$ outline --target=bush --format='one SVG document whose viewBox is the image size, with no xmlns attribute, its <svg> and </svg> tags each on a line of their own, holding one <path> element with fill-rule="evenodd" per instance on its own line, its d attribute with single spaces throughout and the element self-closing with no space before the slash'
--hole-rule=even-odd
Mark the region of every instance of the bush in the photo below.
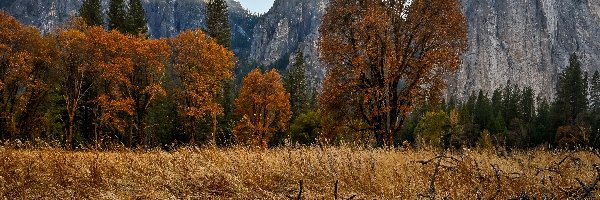
<svg viewBox="0 0 600 200">
<path fill-rule="evenodd" d="M 317 136 L 318 136 L 321 125 L 321 121 L 319 112 L 315 111 L 309 111 L 300 114 L 293 122 L 290 128 L 290 138 L 293 143 L 306 144 L 312 144 L 316 143 Z"/>
</svg>

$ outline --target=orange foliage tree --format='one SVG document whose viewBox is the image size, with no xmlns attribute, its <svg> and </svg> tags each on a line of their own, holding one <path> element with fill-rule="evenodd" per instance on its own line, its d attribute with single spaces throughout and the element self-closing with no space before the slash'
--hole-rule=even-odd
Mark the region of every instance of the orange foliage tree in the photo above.
<svg viewBox="0 0 600 200">
<path fill-rule="evenodd" d="M 102 30 L 98 30 L 95 34 L 92 44 L 102 52 L 100 61 L 98 64 L 101 77 L 99 84 L 103 89 L 97 99 L 98 104 L 101 109 L 101 122 L 109 127 L 113 128 L 121 133 L 128 132 L 127 146 L 131 148 L 133 137 L 133 132 L 136 132 L 141 146 L 145 146 L 147 138 L 145 131 L 147 110 L 156 97 L 165 93 L 161 84 L 165 74 L 165 69 L 168 61 L 169 53 L 168 45 L 165 40 L 149 40 L 144 38 L 125 35 L 117 31 L 106 32 Z"/>
<path fill-rule="evenodd" d="M 319 29 L 321 36 L 319 42 L 321 57 L 328 71 L 326 76 L 320 101 L 326 113 L 339 120 L 339 126 L 347 126 L 349 122 L 359 119 L 365 122 L 351 128 L 357 130 L 366 130 L 374 132 L 377 146 L 394 146 L 394 138 L 413 107 L 424 100 L 435 101 L 439 96 L 445 84 L 444 77 L 450 72 L 455 72 L 459 68 L 461 54 L 465 51 L 467 43 L 466 24 L 458 0 L 331 0 Z"/>
<path fill-rule="evenodd" d="M 170 40 L 172 52 L 172 70 L 174 81 L 174 87 L 173 91 L 180 111 L 185 118 L 185 126 L 184 130 L 190 137 L 190 144 L 195 144 L 195 135 L 197 131 L 198 122 L 204 118 L 208 117 L 212 117 L 212 136 L 211 141 L 214 145 L 216 132 L 216 117 L 223 112 L 222 106 L 218 104 L 217 98 L 221 90 L 222 82 L 232 77 L 235 60 L 234 53 L 219 45 L 212 39 L 199 30 L 193 31 L 188 30 L 181 33 L 176 37 Z"/>
<path fill-rule="evenodd" d="M 26 132 L 31 134 L 30 137 L 34 138 L 34 133 L 38 133 L 42 131 L 40 126 L 44 120 L 43 114 L 39 112 L 39 106 L 45 101 L 50 89 L 47 78 L 48 78 L 47 72 L 50 65 L 52 50 L 50 44 L 35 28 L 22 25 L 17 20 L 6 13 L 0 11 L 0 137 L 4 137 L 8 136 L 13 139 L 18 135 Z"/>
<path fill-rule="evenodd" d="M 100 49 L 93 46 L 92 39 L 99 33 L 103 32 L 102 27 L 97 27 L 89 28 L 83 25 L 81 21 L 74 21 L 73 27 L 60 30 L 51 36 L 54 40 L 55 45 L 57 49 L 57 57 L 53 72 L 55 73 L 56 78 L 55 82 L 57 91 L 62 97 L 64 101 L 68 119 L 65 138 L 67 149 L 72 149 L 73 139 L 75 132 L 75 117 L 84 98 L 88 96 L 90 90 L 93 86 L 94 80 L 97 75 L 99 63 L 99 59 L 103 57 Z"/>
<path fill-rule="evenodd" d="M 260 146 L 266 148 L 273 133 L 280 131 L 285 131 L 287 124 L 291 117 L 291 108 L 289 100 L 289 95 L 285 90 L 280 75 L 275 68 L 263 74 L 259 69 L 255 69 L 248 74 L 243 80 L 242 87 L 240 91 L 239 97 L 235 100 L 236 112 L 241 118 L 234 130 L 236 142 L 241 143 L 251 143 L 256 146 Z"/>
</svg>

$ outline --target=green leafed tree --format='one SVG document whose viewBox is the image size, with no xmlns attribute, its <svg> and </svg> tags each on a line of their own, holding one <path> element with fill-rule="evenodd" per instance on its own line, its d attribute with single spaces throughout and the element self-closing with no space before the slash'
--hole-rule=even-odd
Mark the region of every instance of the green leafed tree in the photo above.
<svg viewBox="0 0 600 200">
<path fill-rule="evenodd" d="M 228 8 L 227 3 L 223 0 L 209 0 L 206 5 L 207 11 L 207 26 L 208 30 L 207 33 L 213 38 L 217 41 L 217 43 L 229 49 L 231 42 L 231 29 L 229 23 L 228 12 Z"/>
<path fill-rule="evenodd" d="M 293 115 L 297 116 L 307 108 L 309 104 L 308 99 L 309 99 L 308 92 L 308 87 L 305 75 L 304 57 L 302 52 L 298 51 L 295 57 L 294 63 L 287 73 L 284 78 L 284 86 L 290 95 L 290 101 L 292 109 Z"/>
<path fill-rule="evenodd" d="M 141 0 L 130 0 L 129 3 L 128 17 L 127 32 L 128 33 L 135 35 L 146 35 L 148 28 L 144 9 L 141 3 Z"/>
<path fill-rule="evenodd" d="M 80 9 L 80 15 L 83 19 L 87 25 L 96 26 L 102 26 L 103 24 L 103 17 L 101 11 L 101 4 L 100 0 L 84 0 L 82 5 Z"/>
<path fill-rule="evenodd" d="M 124 0 L 110 0 L 109 5 L 108 18 L 108 28 L 111 30 L 116 30 L 120 31 L 124 33 L 127 32 L 127 13 L 126 13 Z"/>
</svg>

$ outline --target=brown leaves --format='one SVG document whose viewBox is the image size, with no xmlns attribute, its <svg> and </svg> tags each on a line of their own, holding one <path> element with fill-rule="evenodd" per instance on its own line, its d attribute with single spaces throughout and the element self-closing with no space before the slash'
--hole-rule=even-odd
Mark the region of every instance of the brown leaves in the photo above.
<svg viewBox="0 0 600 200">
<path fill-rule="evenodd" d="M 36 110 L 40 103 L 44 102 L 48 88 L 43 72 L 50 64 L 50 56 L 49 43 L 35 28 L 26 26 L 21 24 L 15 19 L 4 12 L 0 12 L 0 116 L 0 137 L 9 135 L 14 138 L 18 134 L 24 133 L 26 129 L 35 129 L 44 124 L 24 126 L 26 122 L 39 121 Z M 28 131 L 33 135 L 35 131 Z"/>
<path fill-rule="evenodd" d="M 222 81 L 233 76 L 233 68 L 235 60 L 234 53 L 219 45 L 212 39 L 199 30 L 193 31 L 187 31 L 183 32 L 178 36 L 170 40 L 173 58 L 172 61 L 174 79 L 174 89 L 173 91 L 177 101 L 179 109 L 187 119 L 186 132 L 190 133 L 193 142 L 196 123 L 198 118 L 206 117 L 222 113 L 222 106 L 217 103 L 217 97 L 221 90 L 221 85 Z"/>
<path fill-rule="evenodd" d="M 284 88 L 279 74 L 277 70 L 273 69 L 263 74 L 259 69 L 255 69 L 244 78 L 242 87 L 239 96 L 235 101 L 236 109 L 236 113 L 242 117 L 241 121 L 236 126 L 234 133 L 238 142 L 247 144 L 251 142 L 256 146 L 261 146 L 265 149 L 272 134 L 278 131 L 285 131 L 288 122 L 292 114 L 289 99 L 289 95 Z"/>
<path fill-rule="evenodd" d="M 365 121 L 376 134 L 378 145 L 392 145 L 393 137 L 414 105 L 424 101 L 436 101 L 444 85 L 444 78 L 447 73 L 456 71 L 460 63 L 460 56 L 466 48 L 466 23 L 457 1 L 449 1 L 435 0 L 431 1 L 415 0 L 409 5 L 405 0 L 358 0 L 332 0 L 326 11 L 320 31 L 321 37 L 319 42 L 321 57 L 328 70 L 321 98 L 321 102 L 328 114 L 344 116 L 346 122 L 359 118 Z"/>
</svg>

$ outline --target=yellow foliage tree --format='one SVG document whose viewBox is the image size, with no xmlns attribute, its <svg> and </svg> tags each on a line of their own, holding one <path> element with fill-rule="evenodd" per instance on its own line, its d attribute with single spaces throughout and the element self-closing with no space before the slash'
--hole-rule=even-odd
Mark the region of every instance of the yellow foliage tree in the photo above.
<svg viewBox="0 0 600 200">
<path fill-rule="evenodd" d="M 241 118 L 234 130 L 236 142 L 248 144 L 251 143 L 255 146 L 266 148 L 273 133 L 280 131 L 285 131 L 292 114 L 289 99 L 289 95 L 285 90 L 280 75 L 275 68 L 263 74 L 259 69 L 255 69 L 246 76 L 243 81 L 239 96 L 235 102 L 236 112 Z"/>
<path fill-rule="evenodd" d="M 327 69 L 327 72 L 320 101 L 327 115 L 331 115 L 341 123 L 337 126 L 353 126 L 358 123 L 349 123 L 358 119 L 367 123 L 362 127 L 351 127 L 355 130 L 369 130 L 373 132 L 378 146 L 394 146 L 394 138 L 414 106 L 425 100 L 435 102 L 445 84 L 444 79 L 448 73 L 456 71 L 459 67 L 461 54 L 465 51 L 467 43 L 466 24 L 458 0 L 331 0 L 325 14 L 319 31 L 321 35 L 319 45 L 321 58 Z"/>
<path fill-rule="evenodd" d="M 217 44 L 214 40 L 209 38 L 206 34 L 199 30 L 192 31 L 188 30 L 181 33 L 176 37 L 170 40 L 172 52 L 172 62 L 174 82 L 174 89 L 175 97 L 180 111 L 185 118 L 185 126 L 184 131 L 189 135 L 191 144 L 195 144 L 195 138 L 197 122 L 203 118 L 212 117 L 212 143 L 215 144 L 216 126 L 216 117 L 223 112 L 222 106 L 218 104 L 218 95 L 221 91 L 222 82 L 232 77 L 235 60 L 234 53 Z"/>
</svg>

